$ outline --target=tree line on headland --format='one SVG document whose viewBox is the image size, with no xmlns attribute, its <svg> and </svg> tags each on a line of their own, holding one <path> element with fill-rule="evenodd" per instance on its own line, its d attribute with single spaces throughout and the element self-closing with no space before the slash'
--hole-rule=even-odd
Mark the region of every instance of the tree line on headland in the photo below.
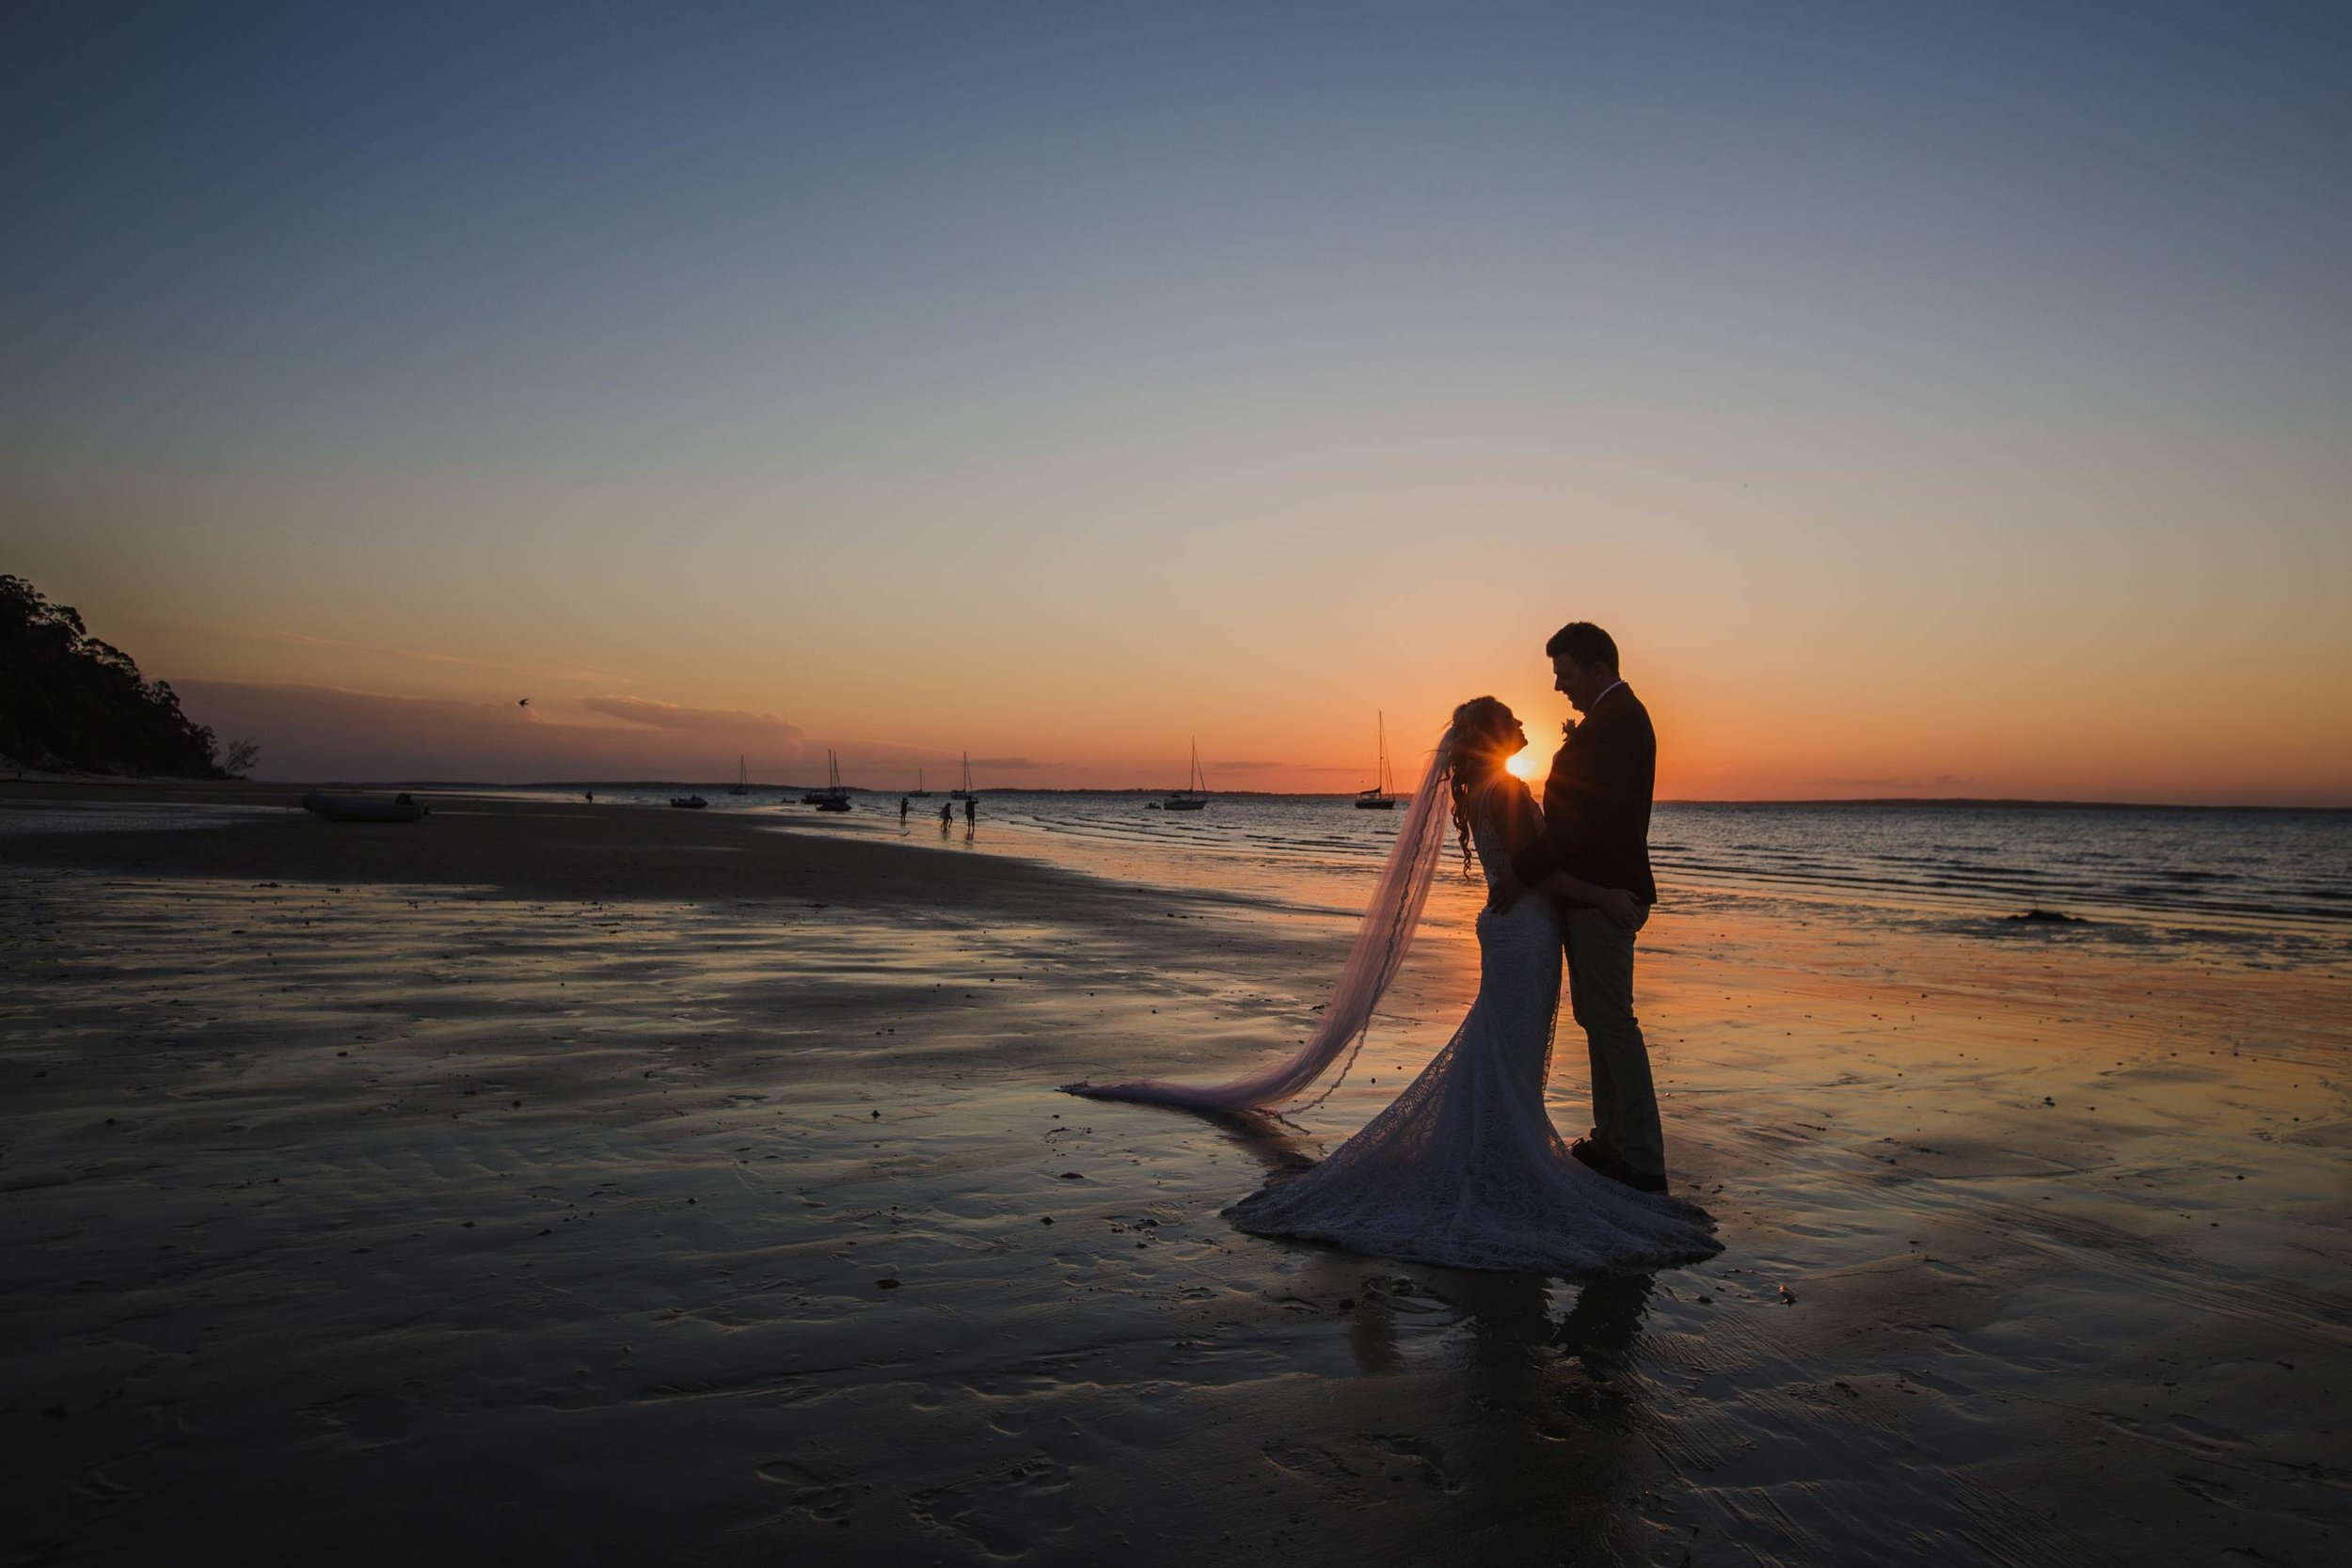
<svg viewBox="0 0 2352 1568">
<path fill-rule="evenodd" d="M 213 778 L 244 776 L 260 752 L 255 741 L 233 741 L 223 755 L 212 729 L 189 721 L 167 682 L 145 680 L 130 655 L 89 634 L 76 610 L 49 602 L 30 582 L 11 575 L 0 575 L 0 753 L 25 767 L 58 770 Z"/>
</svg>

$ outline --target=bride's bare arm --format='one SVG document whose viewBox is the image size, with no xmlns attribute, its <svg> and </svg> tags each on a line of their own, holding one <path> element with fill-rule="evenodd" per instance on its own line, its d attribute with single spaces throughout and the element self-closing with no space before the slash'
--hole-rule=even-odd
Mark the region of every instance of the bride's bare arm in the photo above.
<svg viewBox="0 0 2352 1568">
<path fill-rule="evenodd" d="M 1500 912 L 1508 911 L 1529 889 L 1518 879 L 1512 866 L 1520 851 L 1541 839 L 1542 816 L 1525 784 L 1506 773 L 1487 784 L 1472 802 L 1472 811 L 1487 818 L 1496 829 L 1504 847 L 1504 869 L 1489 890 L 1488 906 Z"/>
<path fill-rule="evenodd" d="M 1493 812 L 1507 859 L 1514 858 L 1523 849 L 1540 839 L 1542 832 L 1541 815 L 1527 785 L 1506 773 L 1488 788 L 1489 810 Z"/>
</svg>

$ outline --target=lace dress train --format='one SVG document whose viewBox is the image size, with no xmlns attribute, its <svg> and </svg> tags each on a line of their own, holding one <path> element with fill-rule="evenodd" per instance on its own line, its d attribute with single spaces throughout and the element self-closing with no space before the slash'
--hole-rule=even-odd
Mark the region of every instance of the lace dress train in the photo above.
<svg viewBox="0 0 2352 1568">
<path fill-rule="evenodd" d="M 1705 1211 L 1671 1197 L 1640 1193 L 1587 1168 L 1572 1156 L 1551 1123 L 1542 1100 L 1560 991 L 1562 948 L 1557 904 L 1549 896 L 1530 894 L 1502 913 L 1488 909 L 1477 918 L 1482 987 L 1452 1040 L 1394 1102 L 1317 1166 L 1261 1189 L 1226 1212 L 1242 1230 L 1327 1241 L 1363 1254 L 1453 1267 L 1565 1274 L 1630 1272 L 1695 1261 L 1721 1251 Z M 1473 836 L 1491 880 L 1502 863 L 1501 836 L 1482 822 Z"/>
</svg>

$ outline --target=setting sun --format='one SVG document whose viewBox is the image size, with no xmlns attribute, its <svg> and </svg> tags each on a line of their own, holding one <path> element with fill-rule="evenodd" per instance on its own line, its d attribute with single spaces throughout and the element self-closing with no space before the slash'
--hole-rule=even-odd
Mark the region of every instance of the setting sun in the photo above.
<svg viewBox="0 0 2352 1568">
<path fill-rule="evenodd" d="M 1512 757 L 1505 765 L 1508 771 L 1518 778 L 1532 784 L 1539 781 L 1545 776 L 1547 760 L 1532 742 Z"/>
</svg>

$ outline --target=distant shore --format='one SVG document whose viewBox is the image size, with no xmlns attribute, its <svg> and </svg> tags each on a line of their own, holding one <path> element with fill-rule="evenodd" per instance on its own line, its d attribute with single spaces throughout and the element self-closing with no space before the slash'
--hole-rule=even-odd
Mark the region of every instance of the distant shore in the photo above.
<svg viewBox="0 0 2352 1568">
<path fill-rule="evenodd" d="M 25 770 L 20 778 L 0 777 L 0 785 L 86 785 L 111 788 L 262 789 L 280 792 L 328 789 L 468 792 L 661 790 L 727 792 L 736 785 L 733 780 L 573 780 L 510 782 L 422 779 L 290 781 L 169 779 L 129 775 L 59 774 Z M 2109 800 L 2018 797 L 1876 796 L 1747 799 L 1660 798 L 1660 806 L 1765 808 L 1832 807 L 2185 812 L 2248 812 L 2352 815 L 2352 805 L 2260 802 Z M 1173 786 L 1076 788 L 1046 786 L 991 786 L 971 791 L 978 797 L 1021 795 L 1121 796 L 1146 800 L 1171 794 Z M 1361 791 L 1285 791 L 1213 788 L 1205 792 L 1213 798 L 1346 801 Z M 816 783 L 754 782 L 746 787 L 754 793 L 797 793 L 819 787 Z M 917 795 L 914 790 L 849 785 L 850 795 L 887 800 Z M 943 799 L 955 792 L 934 788 L 921 793 Z"/>
</svg>

